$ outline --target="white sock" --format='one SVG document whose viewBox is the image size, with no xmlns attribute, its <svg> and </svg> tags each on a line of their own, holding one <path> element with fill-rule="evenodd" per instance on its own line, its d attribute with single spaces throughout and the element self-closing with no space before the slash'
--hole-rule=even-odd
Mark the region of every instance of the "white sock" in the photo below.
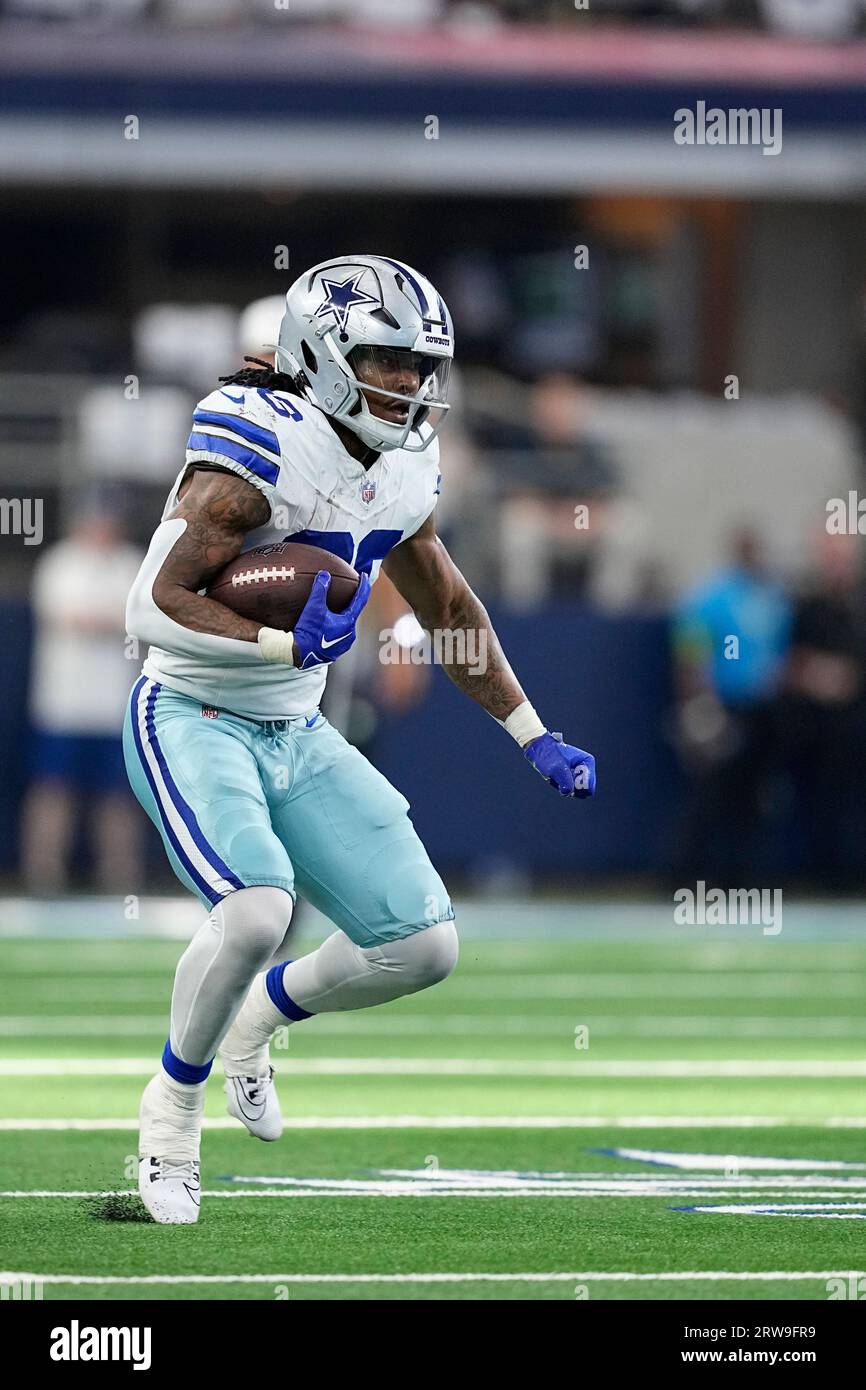
<svg viewBox="0 0 866 1390">
<path fill-rule="evenodd" d="M 190 1084 L 176 1081 L 162 1068 L 159 1074 L 162 1081 L 168 1103 L 177 1108 L 190 1112 L 203 1109 L 205 1097 L 206 1081 Z"/>
<path fill-rule="evenodd" d="M 220 1044 L 219 1055 L 226 1076 L 244 1076 L 255 1077 L 268 1075 L 268 1050 L 270 1041 L 277 1029 L 290 1021 L 272 1003 L 266 987 L 266 972 L 256 976 L 237 1016 Z"/>
<path fill-rule="evenodd" d="M 206 1082 L 191 1085 L 175 1082 L 162 1068 L 149 1082 L 142 1097 L 140 1116 L 140 1154 L 176 1160 L 192 1159 L 198 1161 L 200 1150 L 201 1122 L 204 1106 Z"/>
</svg>

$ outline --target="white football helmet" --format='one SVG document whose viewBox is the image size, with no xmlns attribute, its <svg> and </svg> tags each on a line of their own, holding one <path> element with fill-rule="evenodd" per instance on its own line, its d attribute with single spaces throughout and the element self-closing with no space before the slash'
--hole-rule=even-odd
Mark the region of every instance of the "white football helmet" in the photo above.
<svg viewBox="0 0 866 1390">
<path fill-rule="evenodd" d="M 274 362 L 279 372 L 303 376 L 309 400 L 330 417 L 351 429 L 370 447 L 379 452 L 403 448 L 419 453 L 436 437 L 448 410 L 447 391 L 453 352 L 453 327 L 446 305 L 432 283 L 409 266 L 387 257 L 362 254 L 336 258 L 307 270 L 289 289 Z M 364 391 L 375 393 L 377 406 L 392 415 L 390 420 L 373 415 Z M 402 378 L 405 390 L 385 389 Z"/>
</svg>

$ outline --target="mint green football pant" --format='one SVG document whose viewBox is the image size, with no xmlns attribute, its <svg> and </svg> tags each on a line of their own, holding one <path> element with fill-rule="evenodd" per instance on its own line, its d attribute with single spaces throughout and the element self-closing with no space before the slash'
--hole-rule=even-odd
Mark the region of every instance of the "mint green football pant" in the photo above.
<svg viewBox="0 0 866 1390">
<path fill-rule="evenodd" d="M 232 892 L 251 886 L 271 886 L 302 895 L 363 949 L 407 936 L 454 915 L 451 901 L 408 816 L 409 802 L 317 711 L 285 720 L 259 724 L 222 710 L 214 712 L 192 698 L 142 675 L 132 691 L 124 727 L 124 753 L 132 790 L 161 835 L 166 852 L 178 879 L 209 908 Z"/>
</svg>

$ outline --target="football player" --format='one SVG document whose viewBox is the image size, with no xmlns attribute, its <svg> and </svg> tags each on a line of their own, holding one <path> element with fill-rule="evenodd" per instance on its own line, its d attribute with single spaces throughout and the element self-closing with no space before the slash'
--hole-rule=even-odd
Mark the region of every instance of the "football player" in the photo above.
<svg viewBox="0 0 866 1390">
<path fill-rule="evenodd" d="M 448 676 L 511 734 L 532 766 L 563 796 L 589 797 L 595 790 L 595 759 L 546 730 L 510 668 L 483 608 L 437 537 L 434 514 L 440 483 L 438 432 L 445 417 L 454 336 L 449 312 L 434 286 L 413 268 L 385 256 L 351 255 L 320 264 L 302 275 L 288 292 L 273 369 L 262 363 L 230 376 L 196 408 L 185 460 L 128 601 L 127 630 L 151 646 L 132 694 L 123 736 L 128 771 L 135 794 L 160 832 L 173 870 L 210 912 L 178 963 L 171 1001 L 170 1033 L 159 1069 L 143 1091 L 140 1115 L 140 1190 L 147 1209 L 161 1223 L 193 1222 L 198 1217 L 200 1132 L 206 1079 L 218 1051 L 226 1078 L 229 1111 L 262 1140 L 278 1139 L 282 1126 L 268 1046 L 276 1029 L 320 1013 L 378 1005 L 444 980 L 457 960 L 457 944 L 451 900 L 411 823 L 406 799 L 329 724 L 318 709 L 329 667 L 354 641 L 355 624 L 382 566 L 428 630 L 472 634 L 484 641 L 448 644 Z M 286 539 L 321 547 L 351 563 L 362 577 L 356 595 L 344 613 L 327 608 L 328 573 L 320 571 L 294 631 L 278 631 L 238 615 L 202 592 L 224 565 L 249 548 Z M 337 927 L 317 950 L 287 964 L 280 950 L 298 890 Z M 486 664 L 458 659 L 462 651 L 486 651 Z"/>
</svg>

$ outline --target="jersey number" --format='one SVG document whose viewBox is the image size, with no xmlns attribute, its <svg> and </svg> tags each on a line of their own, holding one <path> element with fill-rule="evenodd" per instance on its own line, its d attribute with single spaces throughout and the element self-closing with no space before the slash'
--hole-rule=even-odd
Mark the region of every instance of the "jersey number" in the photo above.
<svg viewBox="0 0 866 1390">
<path fill-rule="evenodd" d="M 285 537 L 285 541 L 312 545 L 321 548 L 353 565 L 359 574 L 365 573 L 370 574 L 374 562 L 383 559 L 402 538 L 402 530 L 377 529 L 367 534 L 356 547 L 352 534 L 345 531 L 328 532 L 307 530 Z"/>
<path fill-rule="evenodd" d="M 257 388 L 259 394 L 276 414 L 294 421 L 299 421 L 303 419 L 302 413 L 287 401 L 280 400 L 265 388 Z"/>
</svg>

